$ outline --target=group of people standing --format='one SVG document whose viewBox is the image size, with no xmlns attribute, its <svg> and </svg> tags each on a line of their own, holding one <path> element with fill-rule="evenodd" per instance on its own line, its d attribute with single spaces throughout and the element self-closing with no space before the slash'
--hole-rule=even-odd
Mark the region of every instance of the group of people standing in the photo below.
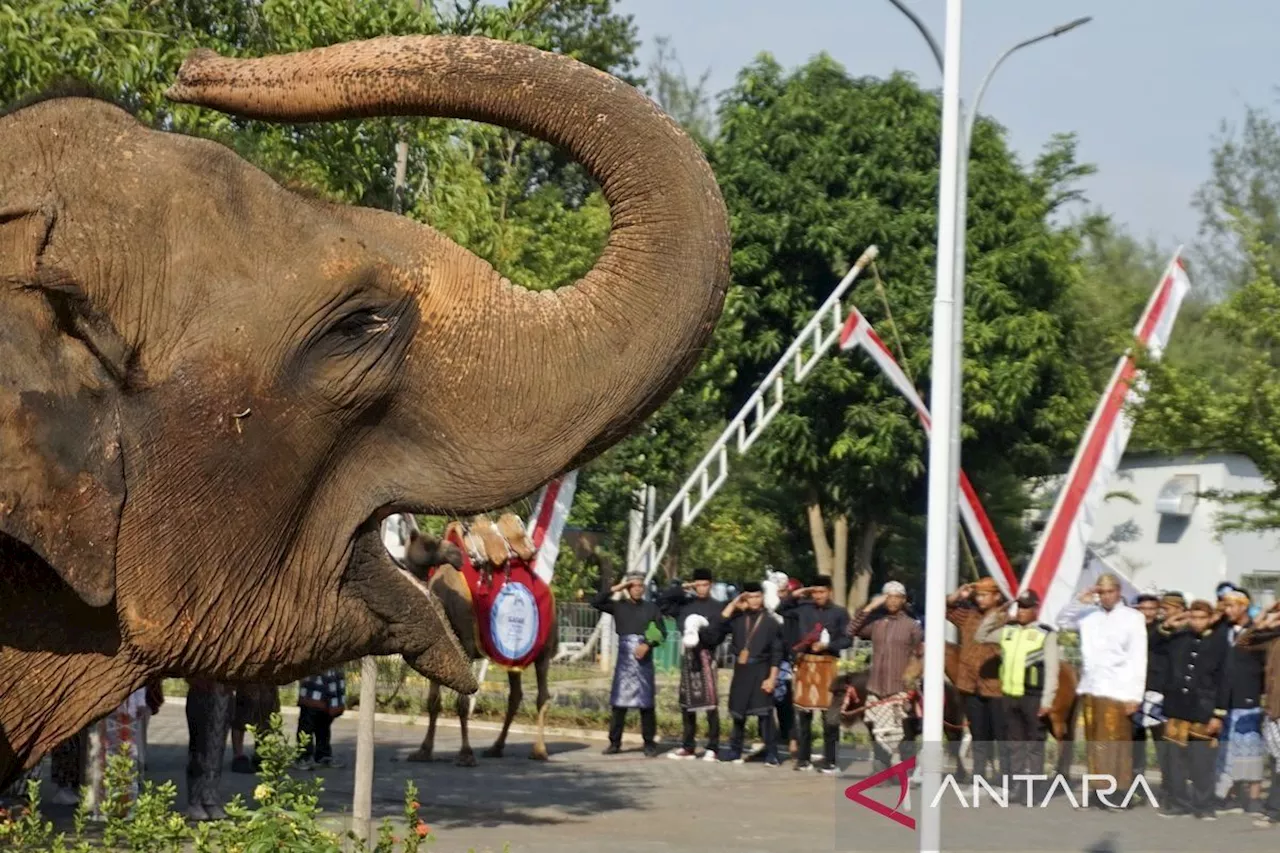
<svg viewBox="0 0 1280 853">
<path fill-rule="evenodd" d="M 1217 588 L 1217 601 L 1188 601 L 1181 593 L 1143 594 L 1126 604 L 1118 578 L 1106 573 L 1078 599 L 1093 608 L 1078 621 L 1080 668 L 1077 690 L 1087 746 L 1088 773 L 1114 780 L 1118 794 L 1109 802 L 1094 797 L 1089 806 L 1114 811 L 1143 804 L 1141 796 L 1125 799 L 1137 774 L 1145 774 L 1151 744 L 1161 771 L 1156 799 L 1162 816 L 1214 820 L 1221 814 L 1251 814 L 1260 826 L 1280 822 L 1280 642 L 1280 603 L 1253 618 L 1250 593 L 1226 582 Z M 962 699 L 973 743 L 974 772 L 986 775 L 1000 767 L 1006 777 L 1044 774 L 1044 742 L 1057 695 L 1060 669 L 1058 631 L 1038 621 L 1040 600 L 1032 591 L 1019 596 L 1012 611 L 993 581 L 985 579 L 957 590 L 948 600 L 948 619 L 959 628 L 959 665 L 952 682 Z M 1272 756 L 1271 785 L 1265 801 L 1261 793 L 1267 755 Z M 1011 786 L 1011 801 L 1023 801 L 1027 789 Z"/>
<path fill-rule="evenodd" d="M 689 583 L 674 583 L 653 601 L 646 600 L 644 576 L 636 574 L 600 590 L 593 605 L 614 616 L 620 648 L 611 697 L 613 716 L 607 753 L 618 753 L 628 708 L 640 709 L 646 756 L 657 755 L 653 648 L 667 640 L 663 617 L 674 617 L 682 652 L 679 698 L 683 721 L 682 743 L 671 758 L 743 762 L 746 722 L 756 718 L 766 766 L 779 766 L 780 741 L 789 736 L 795 768 L 835 772 L 842 697 L 831 695 L 839 655 L 856 637 L 872 640 L 873 653 L 862 704 L 882 763 L 912 754 L 918 727 L 918 693 L 908 684 L 923 652 L 921 623 L 906 610 L 906 589 L 894 581 L 852 616 L 832 601 L 830 579 L 822 577 L 807 588 L 792 580 L 779 589 L 779 604 L 768 610 L 760 583 L 749 583 L 727 605 L 711 598 L 712 573 L 700 569 Z M 1158 801 L 1161 814 L 1213 820 L 1220 814 L 1244 813 L 1267 825 L 1280 818 L 1280 603 L 1253 618 L 1249 593 L 1230 584 L 1219 585 L 1216 601 L 1188 601 L 1180 593 L 1144 594 L 1126 604 L 1118 577 L 1105 573 L 1079 600 L 1093 606 L 1078 621 L 1080 665 L 1076 690 L 1087 745 L 1088 773 L 1114 778 L 1121 800 L 1145 768 L 1151 743 L 1161 770 Z M 1058 629 L 1040 621 L 1040 597 L 1027 590 L 1010 605 L 994 581 L 985 578 L 948 596 L 946 618 L 958 628 L 957 658 L 947 671 L 973 741 L 973 771 L 988 778 L 1044 775 L 1045 742 L 1058 700 L 1062 663 Z M 722 749 L 717 649 L 728 637 L 734 671 L 727 704 L 733 727 L 726 748 Z M 814 714 L 821 716 L 823 758 L 811 765 Z M 1044 794 L 1015 781 L 1010 793 L 1015 802 Z M 706 750 L 696 750 L 697 716 L 707 717 Z M 1267 755 L 1272 756 L 1271 785 L 1265 801 L 1262 792 Z M 1094 797 L 1090 806 L 1113 810 L 1121 807 Z"/>
<path fill-rule="evenodd" d="M 779 741 L 790 737 L 790 754 L 796 769 L 835 773 L 839 723 L 827 714 L 840 651 L 851 646 L 848 611 L 833 602 L 830 578 L 820 577 L 808 588 L 789 580 L 778 585 L 779 603 L 771 610 L 765 606 L 763 584 L 745 583 L 740 594 L 725 604 L 710 596 L 714 580 L 709 570 L 697 570 L 689 583 L 675 582 L 652 601 L 646 599 L 644 574 L 631 573 L 618 585 L 603 584 L 592 605 L 613 617 L 618 636 L 618 655 L 611 692 L 612 720 L 606 754 L 619 753 L 627 709 L 639 709 L 646 756 L 657 756 L 653 648 L 667 639 L 663 619 L 674 618 L 681 647 L 680 707 L 683 719 L 682 744 L 668 755 L 674 759 L 697 759 L 696 736 L 698 714 L 707 716 L 707 741 L 701 759 L 743 763 L 747 722 L 754 717 L 763 747 L 760 756 L 767 767 L 780 766 Z M 727 746 L 722 749 L 717 649 L 728 638 L 734 667 L 727 704 L 732 726 Z M 811 760 L 814 714 L 822 715 L 823 756 L 816 764 Z M 616 601 L 612 596 L 625 590 L 626 596 Z"/>
<path fill-rule="evenodd" d="M 260 756 L 246 753 L 246 736 L 251 728 L 261 732 L 281 708 L 276 684 L 230 684 L 202 678 L 188 678 L 185 711 L 188 734 L 187 764 L 185 769 L 188 819 L 199 822 L 226 818 L 220 784 L 228 735 L 232 746 L 231 771 L 251 775 L 261 770 Z M 90 813 L 96 816 L 105 794 L 105 770 L 107 757 L 127 745 L 140 777 L 146 768 L 147 724 L 165 702 L 160 679 L 156 679 L 129 696 L 118 708 L 59 745 L 51 754 L 51 774 L 55 789 L 51 802 L 62 806 L 80 803 L 82 790 L 88 792 Z M 345 709 L 345 686 L 342 669 L 334 669 L 303 679 L 299 685 L 299 735 L 309 735 L 294 765 L 295 769 L 334 768 L 344 766 L 333 758 L 329 735 L 332 722 Z"/>
</svg>

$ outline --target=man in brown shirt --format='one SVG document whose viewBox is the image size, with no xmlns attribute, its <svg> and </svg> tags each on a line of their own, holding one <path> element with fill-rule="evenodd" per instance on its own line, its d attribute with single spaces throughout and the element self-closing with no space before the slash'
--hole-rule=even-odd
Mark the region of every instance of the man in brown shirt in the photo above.
<svg viewBox="0 0 1280 853">
<path fill-rule="evenodd" d="M 890 581 L 882 589 L 882 593 L 871 600 L 850 621 L 848 630 L 849 636 L 872 640 L 873 645 L 865 716 L 871 727 L 876 761 L 885 767 L 890 765 L 896 750 L 904 761 L 915 755 L 914 742 L 905 737 L 905 724 L 912 711 L 912 698 L 904 682 L 903 675 L 909 662 L 920 655 L 923 633 L 920 624 L 903 611 L 907 600 L 905 587 L 900 582 Z"/>
<path fill-rule="evenodd" d="M 993 579 L 985 576 L 976 583 L 963 585 L 947 599 L 947 619 L 957 627 L 959 636 L 959 655 L 958 672 L 954 684 L 961 696 L 972 739 L 974 765 L 973 772 L 984 776 L 994 785 L 998 772 L 993 745 L 1000 744 L 1001 766 L 1008 767 L 1006 732 L 1000 674 L 1000 635 L 1007 618 L 1004 596 Z M 987 776 L 988 762 L 993 773 Z"/>
</svg>

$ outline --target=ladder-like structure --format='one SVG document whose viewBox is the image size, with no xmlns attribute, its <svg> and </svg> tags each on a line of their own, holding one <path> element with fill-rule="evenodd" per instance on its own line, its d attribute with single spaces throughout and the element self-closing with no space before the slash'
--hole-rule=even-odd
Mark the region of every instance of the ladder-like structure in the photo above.
<svg viewBox="0 0 1280 853">
<path fill-rule="evenodd" d="M 730 446 L 741 456 L 751 447 L 784 405 L 786 388 L 802 384 L 818 362 L 838 340 L 846 320 L 842 299 L 862 271 L 879 253 L 874 244 L 865 251 L 804 327 L 715 442 L 646 533 L 628 568 L 629 572 L 644 569 L 647 583 L 653 576 L 669 546 L 673 522 L 678 510 L 681 529 L 689 526 L 728 478 Z"/>
<path fill-rule="evenodd" d="M 728 478 L 731 445 L 738 457 L 746 453 L 784 405 L 787 388 L 801 384 L 821 359 L 838 341 L 847 318 L 842 300 L 860 274 L 878 255 L 878 248 L 873 245 L 866 249 L 796 337 L 711 447 L 665 508 L 647 528 L 639 546 L 630 556 L 627 572 L 644 570 L 646 583 L 651 580 L 669 547 L 672 527 L 678 511 L 680 527 L 684 528 L 694 520 Z M 575 658 L 580 659 L 592 653 L 600 637 L 601 621 Z"/>
</svg>

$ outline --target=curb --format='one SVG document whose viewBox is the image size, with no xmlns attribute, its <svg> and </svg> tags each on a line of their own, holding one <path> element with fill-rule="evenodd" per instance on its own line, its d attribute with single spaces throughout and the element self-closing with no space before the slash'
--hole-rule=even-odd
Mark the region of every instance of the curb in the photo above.
<svg viewBox="0 0 1280 853">
<path fill-rule="evenodd" d="M 600 730 L 546 726 L 543 730 L 546 738 L 556 737 L 607 742 L 607 733 Z M 425 728 L 427 724 L 426 716 L 385 713 L 377 711 L 374 715 L 374 722 L 405 725 Z M 501 731 L 501 724 L 484 721 L 468 721 L 468 731 L 488 731 L 496 733 Z M 537 727 L 513 722 L 508 730 L 509 735 L 537 736 Z M 442 713 L 437 720 L 437 727 L 460 729 L 460 724 L 456 717 Z M 643 745 L 643 739 L 639 734 L 624 732 L 622 742 L 627 745 Z M 185 708 L 185 697 L 165 697 L 164 704 Z M 298 716 L 298 707 L 281 707 L 281 717 L 291 718 Z M 358 709 L 344 711 L 343 717 L 358 721 L 361 713 Z"/>
</svg>

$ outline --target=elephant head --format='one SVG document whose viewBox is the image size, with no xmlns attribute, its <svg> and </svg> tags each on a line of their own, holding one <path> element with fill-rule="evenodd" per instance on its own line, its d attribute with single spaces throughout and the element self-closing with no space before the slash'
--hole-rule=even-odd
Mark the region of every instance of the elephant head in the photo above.
<svg viewBox="0 0 1280 853">
<path fill-rule="evenodd" d="M 544 293 L 513 286 L 485 262 L 431 229 L 385 212 L 325 203 L 291 193 L 218 143 L 149 129 L 117 106 L 83 97 L 41 100 L 0 117 L 0 783 L 157 674 L 282 682 L 366 654 L 403 654 L 420 672 L 464 692 L 477 687 L 457 638 L 419 580 L 396 566 L 380 543 L 379 522 L 394 512 L 469 513 L 501 506 L 604 450 L 660 404 L 694 365 L 723 306 L 730 251 L 725 207 L 708 164 L 695 144 L 641 92 L 567 57 L 477 37 L 376 38 L 285 56 L 235 61 L 198 50 L 183 63 L 169 97 L 246 117 L 295 123 L 383 115 L 426 115 L 472 119 L 514 128 L 564 148 L 595 176 L 611 206 L 612 231 L 597 264 L 576 284 Z"/>
</svg>

